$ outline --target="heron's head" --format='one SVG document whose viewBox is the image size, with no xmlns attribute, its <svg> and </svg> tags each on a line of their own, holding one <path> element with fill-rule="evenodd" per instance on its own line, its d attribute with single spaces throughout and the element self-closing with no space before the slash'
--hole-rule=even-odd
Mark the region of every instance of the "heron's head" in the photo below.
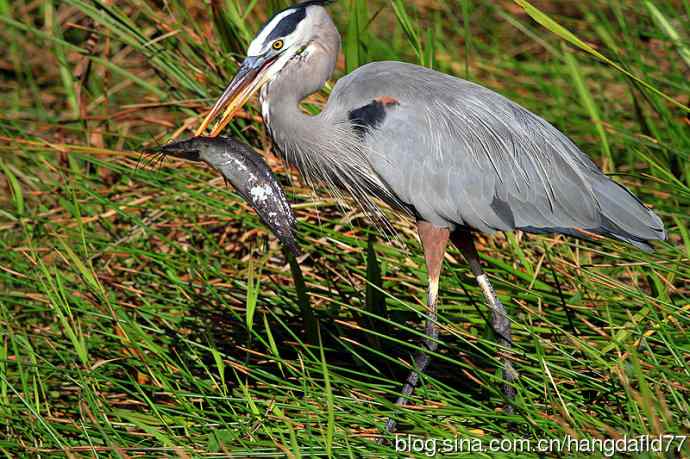
<svg viewBox="0 0 690 459">
<path fill-rule="evenodd" d="M 325 45 L 324 35 L 336 29 L 323 6 L 334 0 L 309 0 L 290 7 L 276 14 L 262 28 L 249 46 L 246 57 L 234 78 L 217 101 L 195 134 L 200 136 L 213 119 L 223 112 L 221 119 L 212 131 L 211 136 L 217 136 L 232 119 L 235 112 L 245 104 L 254 93 L 273 80 L 287 68 L 301 65 L 306 58 L 315 51 L 322 50 Z M 328 51 L 337 55 L 338 49 Z"/>
</svg>

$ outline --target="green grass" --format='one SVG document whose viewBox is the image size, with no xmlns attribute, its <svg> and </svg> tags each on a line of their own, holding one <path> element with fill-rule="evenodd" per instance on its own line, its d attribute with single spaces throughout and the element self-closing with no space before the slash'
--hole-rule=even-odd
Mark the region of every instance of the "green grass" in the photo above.
<svg viewBox="0 0 690 459">
<path fill-rule="evenodd" d="M 650 434 L 687 435 L 690 430 L 690 235 L 689 1 L 621 1 L 543 2 L 341 0 L 330 8 L 343 34 L 346 57 L 337 75 L 371 60 L 394 59 L 418 62 L 489 86 L 539 114 L 563 130 L 611 174 L 661 215 L 670 237 L 650 255 L 615 242 L 589 243 L 557 236 L 499 235 L 478 240 L 486 267 L 513 320 L 515 346 L 511 354 L 520 378 L 514 415 L 504 413 L 496 351 L 480 292 L 457 251 L 446 259 L 440 293 L 441 344 L 409 410 L 392 405 L 420 336 L 425 284 L 424 262 L 410 222 L 398 222 L 398 238 L 377 237 L 357 212 L 300 186 L 296 176 L 273 160 L 298 214 L 301 275 L 248 207 L 210 171 L 177 161 L 137 169 L 137 155 L 118 154 L 190 134 L 234 72 L 250 37 L 271 12 L 289 3 L 283 0 L 198 2 L 88 1 L 37 2 L 0 0 L 0 375 L 0 453 L 7 457 L 272 456 L 387 456 L 394 445 L 373 442 L 387 416 L 395 417 L 402 433 L 421 437 L 474 439 L 613 438 Z M 273 157 L 267 135 L 253 105 L 228 129 Z M 670 457 L 690 457 L 690 442 Z M 323 104 L 327 91 L 310 99 L 316 108 Z"/>
</svg>

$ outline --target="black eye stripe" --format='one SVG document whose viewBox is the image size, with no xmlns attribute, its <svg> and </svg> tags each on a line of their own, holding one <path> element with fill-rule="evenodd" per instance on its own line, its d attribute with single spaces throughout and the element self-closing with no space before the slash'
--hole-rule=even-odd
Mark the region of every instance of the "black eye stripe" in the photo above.
<svg viewBox="0 0 690 459">
<path fill-rule="evenodd" d="M 266 43 L 269 43 L 278 38 L 284 37 L 295 31 L 298 25 L 306 16 L 306 8 L 297 8 L 293 13 L 285 17 L 275 26 L 266 39 Z"/>
</svg>

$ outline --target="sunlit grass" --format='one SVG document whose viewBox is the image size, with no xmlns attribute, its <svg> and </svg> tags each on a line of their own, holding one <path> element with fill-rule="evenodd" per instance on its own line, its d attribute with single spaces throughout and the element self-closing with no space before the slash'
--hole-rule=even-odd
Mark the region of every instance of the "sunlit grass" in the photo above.
<svg viewBox="0 0 690 459">
<path fill-rule="evenodd" d="M 117 155 L 190 134 L 233 73 L 249 41 L 262 22 L 287 1 L 197 2 L 86 1 L 38 2 L 0 0 L 0 151 L 0 450 L 6 457 L 64 455 L 105 456 L 322 455 L 387 455 L 393 446 L 373 442 L 388 415 L 396 418 L 402 433 L 435 438 L 593 438 L 689 433 L 690 219 L 688 38 L 690 6 L 687 2 L 538 2 L 341 0 L 330 7 L 345 39 L 338 75 L 372 60 L 395 59 L 415 62 L 482 83 L 521 103 L 556 125 L 663 218 L 670 238 L 649 255 L 615 242 L 588 243 L 558 236 L 502 235 L 478 240 L 487 271 L 512 317 L 516 345 L 511 353 L 521 377 L 513 416 L 503 413 L 496 348 L 480 293 L 457 251 L 446 257 L 440 295 L 441 344 L 409 410 L 392 405 L 421 335 L 425 277 L 423 259 L 410 222 L 399 222 L 395 239 L 376 234 L 355 211 L 309 191 L 271 155 L 270 142 L 253 105 L 244 111 L 228 132 L 260 148 L 281 176 L 299 219 L 300 273 L 249 208 L 212 172 L 178 160 L 141 168 L 135 155 Z M 327 91 L 309 99 L 315 108 L 324 103 Z"/>
</svg>

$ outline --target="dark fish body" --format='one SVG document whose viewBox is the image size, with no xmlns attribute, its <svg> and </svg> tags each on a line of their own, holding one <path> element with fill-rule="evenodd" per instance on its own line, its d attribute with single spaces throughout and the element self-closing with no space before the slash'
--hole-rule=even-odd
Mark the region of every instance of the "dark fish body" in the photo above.
<svg viewBox="0 0 690 459">
<path fill-rule="evenodd" d="M 250 146 L 227 137 L 195 137 L 190 139 L 171 143 L 160 148 L 157 152 L 194 161 L 203 161 L 222 174 L 224 178 L 234 186 L 239 194 L 253 207 L 261 219 L 293 254 L 298 255 L 299 251 L 294 235 L 296 219 L 279 183 L 270 169 L 263 160 Z"/>
</svg>

